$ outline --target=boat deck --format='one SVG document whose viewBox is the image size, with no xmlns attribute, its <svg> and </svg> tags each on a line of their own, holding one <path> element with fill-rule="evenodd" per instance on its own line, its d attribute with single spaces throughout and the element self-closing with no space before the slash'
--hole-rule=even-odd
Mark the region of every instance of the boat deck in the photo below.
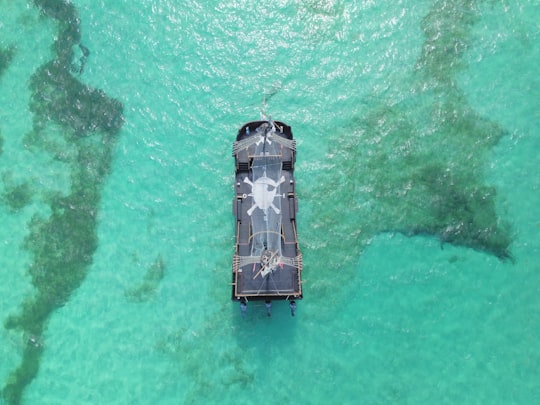
<svg viewBox="0 0 540 405">
<path fill-rule="evenodd" d="M 290 127 L 280 122 L 264 121 L 256 121 L 245 125 L 240 129 L 233 150 L 236 164 L 235 177 L 235 198 L 233 202 L 233 214 L 236 219 L 236 251 L 233 259 L 232 284 L 232 299 L 244 302 L 251 300 L 285 300 L 294 301 L 302 298 L 302 256 L 299 249 L 296 224 L 298 202 L 295 190 L 294 165 L 295 161 L 295 144 Z"/>
</svg>

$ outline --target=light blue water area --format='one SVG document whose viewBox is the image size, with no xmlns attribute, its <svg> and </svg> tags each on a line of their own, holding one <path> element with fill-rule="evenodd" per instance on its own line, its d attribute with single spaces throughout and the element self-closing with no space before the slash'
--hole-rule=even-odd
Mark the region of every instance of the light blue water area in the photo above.
<svg viewBox="0 0 540 405">
<path fill-rule="evenodd" d="M 84 160 L 84 141 L 92 151 L 108 150 L 111 140 L 103 128 L 80 135 L 56 116 L 37 130 L 30 77 L 43 65 L 62 53 L 52 45 L 65 25 L 30 2 L 0 1 L 0 52 L 16 49 L 0 75 L 0 221 L 0 317 L 0 375 L 6 403 L 57 404 L 289 403 L 534 403 L 539 401 L 540 346 L 537 336 L 540 325 L 540 158 L 540 83 L 536 70 L 540 60 L 540 8 L 536 1 L 341 1 L 337 0 L 255 1 L 73 1 L 80 22 L 81 42 L 91 52 L 82 63 L 82 49 L 74 44 L 71 77 L 123 103 L 123 124 L 115 138 L 108 173 L 78 177 L 79 173 L 102 173 Z M 297 182 L 300 201 L 299 236 L 304 258 L 304 300 L 298 302 L 297 317 L 291 318 L 286 303 L 275 303 L 269 319 L 262 304 L 250 303 L 245 320 L 230 299 L 231 264 L 234 242 L 232 141 L 243 122 L 258 119 L 261 111 L 291 125 L 298 143 Z M 65 245 L 76 230 L 42 237 L 42 245 L 27 242 L 39 238 L 31 218 L 62 217 L 69 205 L 58 210 L 55 198 L 79 191 L 81 177 L 100 198 L 83 230 L 98 239 L 80 285 L 69 285 L 69 299 L 53 307 L 41 324 L 9 327 L 10 316 L 23 313 L 28 297 L 66 286 L 70 281 L 33 285 L 36 261 L 47 275 L 48 255 L 68 255 L 63 249 L 41 252 L 35 247 Z M 73 219 L 70 230 L 82 225 Z"/>
</svg>

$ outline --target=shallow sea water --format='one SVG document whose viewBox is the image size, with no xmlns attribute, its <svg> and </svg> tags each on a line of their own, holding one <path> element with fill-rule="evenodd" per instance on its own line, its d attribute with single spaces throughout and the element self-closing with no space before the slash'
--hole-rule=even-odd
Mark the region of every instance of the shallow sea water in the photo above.
<svg viewBox="0 0 540 405">
<path fill-rule="evenodd" d="M 0 205 L 0 317 L 0 380 L 4 388 L 11 383 L 32 336 L 42 347 L 38 373 L 22 391 L 21 404 L 64 404 L 297 403 L 537 403 L 540 399 L 537 377 L 540 373 L 540 175 L 540 80 L 536 71 L 540 61 L 540 7 L 536 1 L 297 1 L 73 1 L 81 23 L 81 43 L 90 50 L 82 73 L 71 73 L 79 81 L 123 103 L 124 122 L 114 146 L 110 169 L 99 188 L 100 198 L 95 214 L 98 243 L 82 283 L 47 318 L 40 336 L 5 325 L 35 291 L 28 270 L 36 260 L 26 245 L 33 215 L 51 216 L 50 193 L 69 194 L 75 169 L 58 155 L 74 153 L 71 147 L 54 146 L 56 155 L 27 143 L 35 114 L 30 109 L 29 77 L 54 55 L 53 43 L 60 23 L 42 15 L 32 2 L 0 0 L 0 50 L 15 49 L 12 59 L 0 73 L 0 166 L 2 201 Z M 298 303 L 297 317 L 292 318 L 285 304 L 275 302 L 271 319 L 259 304 L 251 304 L 244 320 L 230 297 L 230 270 L 234 245 L 232 141 L 243 122 L 258 119 L 261 111 L 292 126 L 298 145 L 297 180 L 300 200 L 299 235 L 304 257 L 304 300 Z M 462 243 L 444 243 L 435 235 L 402 227 L 430 223 L 430 211 L 398 203 L 411 197 L 393 160 L 405 159 L 408 153 L 457 166 L 470 161 L 472 181 L 493 187 L 496 220 L 509 225 L 511 259 L 501 260 L 488 249 L 473 249 Z M 438 120 L 424 114 L 436 104 L 457 106 L 440 112 L 446 117 L 463 108 L 503 129 L 500 139 L 487 147 L 471 133 L 446 144 L 436 137 Z M 440 26 L 452 34 L 438 58 L 423 58 L 440 38 L 426 42 L 426 35 Z M 26 183 L 27 197 L 8 201 L 8 191 Z M 44 135 L 53 138 L 65 130 L 56 122 L 48 123 Z M 396 128 L 411 128 L 397 144 L 387 140 Z M 392 228 L 401 209 L 413 218 Z M 376 193 L 388 189 L 396 199 L 384 199 Z M 379 160 L 394 144 L 395 157 Z M 350 172 L 374 182 L 373 190 Z M 362 139 L 358 149 L 343 139 Z"/>
</svg>

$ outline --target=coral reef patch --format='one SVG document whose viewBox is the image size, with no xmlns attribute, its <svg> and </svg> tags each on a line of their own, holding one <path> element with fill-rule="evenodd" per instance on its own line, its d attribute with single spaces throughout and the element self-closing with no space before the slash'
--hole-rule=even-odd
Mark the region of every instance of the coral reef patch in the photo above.
<svg viewBox="0 0 540 405">
<path fill-rule="evenodd" d="M 415 67 L 411 72 L 409 81 L 397 83 L 383 94 L 371 94 L 359 108 L 356 118 L 341 128 L 335 130 L 328 156 L 329 173 L 323 180 L 317 194 L 327 196 L 335 201 L 332 212 L 323 201 L 317 205 L 319 222 L 313 226 L 324 231 L 320 240 L 312 240 L 312 244 L 326 249 L 329 253 L 327 265 L 333 268 L 340 267 L 344 260 L 348 263 L 368 244 L 373 236 L 381 232 L 398 232 L 408 235 L 429 235 L 439 238 L 442 246 L 447 243 L 463 246 L 492 254 L 501 259 L 511 259 L 510 245 L 512 241 L 510 228 L 496 213 L 496 189 L 485 183 L 484 172 L 489 151 L 506 133 L 504 129 L 472 109 L 458 83 L 457 75 L 467 67 L 463 57 L 470 45 L 470 31 L 477 19 L 476 1 L 436 1 L 422 23 L 425 40 Z M 406 93 L 408 97 L 394 97 Z"/>
<path fill-rule="evenodd" d="M 82 83 L 71 74 L 73 49 L 80 45 L 81 35 L 80 22 L 75 7 L 71 2 L 58 0 L 36 0 L 34 4 L 41 14 L 56 21 L 58 30 L 54 44 L 55 58 L 41 66 L 30 78 L 29 85 L 31 92 L 30 109 L 34 117 L 32 133 L 25 136 L 25 140 L 30 141 L 29 150 L 51 153 L 47 146 L 51 137 L 56 137 L 54 144 L 63 145 L 70 151 L 65 155 L 56 149 L 54 159 L 61 155 L 69 171 L 70 189 L 68 193 L 51 192 L 44 196 L 36 195 L 28 183 L 14 184 L 3 191 L 2 201 L 13 210 L 21 209 L 33 198 L 39 198 L 50 207 L 50 216 L 34 215 L 28 225 L 29 232 L 23 245 L 33 257 L 28 271 L 35 289 L 34 294 L 26 299 L 17 314 L 10 315 L 5 322 L 5 328 L 21 330 L 25 335 L 33 336 L 35 341 L 41 341 L 50 315 L 58 308 L 66 304 L 72 294 L 82 283 L 89 269 L 98 243 L 96 229 L 102 186 L 110 170 L 115 141 L 123 123 L 123 107 L 120 101 L 110 98 L 101 90 L 92 88 Z M 8 404 L 18 404 L 22 401 L 24 389 L 38 373 L 43 346 L 29 343 L 25 347 L 20 366 L 11 373 L 2 391 L 3 397 Z M 9 58 L 4 51 L 1 56 L 2 63 Z M 39 143 L 46 136 L 47 142 Z"/>
</svg>

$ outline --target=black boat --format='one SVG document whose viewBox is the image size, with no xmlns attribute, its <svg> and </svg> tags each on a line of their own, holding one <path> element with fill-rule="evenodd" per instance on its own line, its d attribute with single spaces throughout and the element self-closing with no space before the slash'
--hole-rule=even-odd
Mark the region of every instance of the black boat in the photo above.
<svg viewBox="0 0 540 405">
<path fill-rule="evenodd" d="M 235 198 L 233 202 L 233 214 L 236 219 L 236 246 L 232 268 L 232 299 L 241 303 L 242 314 L 245 313 L 247 303 L 252 300 L 265 300 L 268 316 L 272 300 L 288 300 L 293 317 L 297 299 L 302 299 L 302 257 L 299 247 L 297 235 L 296 217 L 298 210 L 298 202 L 295 190 L 294 168 L 296 157 L 296 144 L 290 126 L 278 121 L 266 120 L 246 123 L 239 131 L 233 146 L 233 155 L 235 159 Z"/>
</svg>

